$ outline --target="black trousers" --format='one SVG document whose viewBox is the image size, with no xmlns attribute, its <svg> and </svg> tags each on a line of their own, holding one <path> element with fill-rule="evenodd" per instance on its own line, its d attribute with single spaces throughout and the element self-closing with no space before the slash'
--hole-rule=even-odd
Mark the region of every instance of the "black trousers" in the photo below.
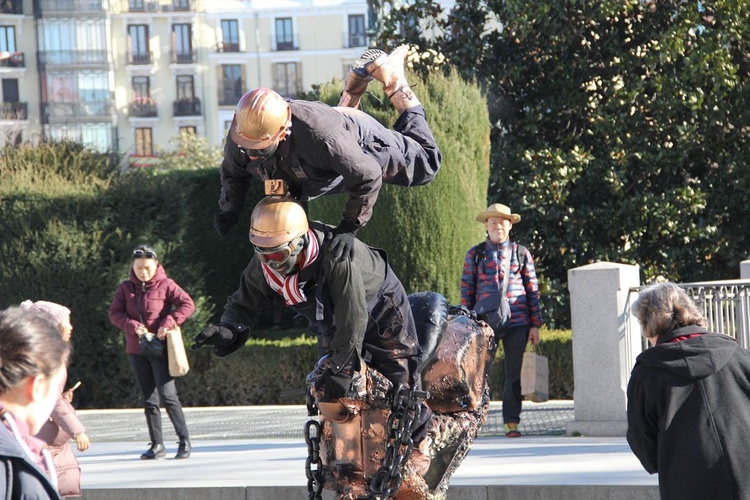
<svg viewBox="0 0 750 500">
<path fill-rule="evenodd" d="M 180 441 L 187 440 L 189 435 L 182 407 L 178 397 L 174 379 L 169 374 L 167 356 L 157 359 L 145 357 L 138 354 L 128 354 L 128 358 L 135 377 L 137 386 L 140 394 L 149 431 L 151 442 L 155 444 L 163 443 L 162 424 L 161 419 L 160 404 L 164 406 Z"/>
<path fill-rule="evenodd" d="M 356 122 L 359 129 L 361 144 L 364 152 L 375 159 L 383 170 L 383 182 L 407 187 L 425 185 L 433 180 L 441 166 L 442 156 L 426 120 L 424 108 L 420 105 L 402 112 L 395 123 L 393 130 L 387 129 L 368 114 L 359 112 L 355 113 L 340 111 Z"/>
<path fill-rule="evenodd" d="M 530 325 L 521 325 L 505 329 L 501 328 L 496 331 L 496 338 L 501 338 L 504 350 L 504 357 L 505 378 L 502 402 L 502 411 L 504 423 L 519 423 L 522 409 L 521 374 L 523 356 L 528 340 Z"/>
</svg>

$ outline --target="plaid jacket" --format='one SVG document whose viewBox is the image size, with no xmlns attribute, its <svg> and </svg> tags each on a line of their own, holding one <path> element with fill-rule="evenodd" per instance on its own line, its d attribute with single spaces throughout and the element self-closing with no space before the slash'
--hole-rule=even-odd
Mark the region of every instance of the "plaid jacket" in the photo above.
<svg viewBox="0 0 750 500">
<path fill-rule="evenodd" d="M 509 244 L 513 246 L 513 250 L 510 255 L 509 279 L 506 296 L 509 300 L 511 308 L 511 318 L 504 326 L 509 327 L 527 325 L 534 327 L 541 327 L 543 322 L 539 302 L 539 289 L 533 259 L 529 251 L 525 248 L 525 257 L 523 267 L 519 270 L 518 245 L 509 240 L 497 245 L 488 240 L 471 248 L 466 254 L 461 282 L 461 304 L 472 310 L 479 299 L 493 293 L 500 293 L 504 277 L 502 263 L 505 251 Z M 484 246 L 484 258 L 479 262 L 475 264 L 475 256 L 480 248 Z"/>
</svg>

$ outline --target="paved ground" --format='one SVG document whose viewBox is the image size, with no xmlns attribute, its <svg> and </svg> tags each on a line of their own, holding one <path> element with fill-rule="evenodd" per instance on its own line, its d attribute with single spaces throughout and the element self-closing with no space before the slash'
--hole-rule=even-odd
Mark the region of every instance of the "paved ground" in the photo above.
<svg viewBox="0 0 750 500">
<path fill-rule="evenodd" d="M 148 438 L 142 409 L 79 411 L 92 441 L 91 449 L 79 455 L 83 472 L 84 499 L 123 499 L 146 495 L 162 498 L 208 498 L 206 491 L 222 490 L 228 499 L 232 488 L 238 488 L 237 498 L 300 498 L 306 495 L 304 464 L 308 452 L 301 433 L 307 417 L 303 406 L 187 408 L 186 417 L 192 436 L 193 454 L 189 460 L 174 460 L 176 438 L 164 411 L 165 442 L 169 451 L 168 460 L 143 462 L 138 457 L 147 447 Z M 573 404 L 570 400 L 543 403 L 524 403 L 521 428 L 525 436 L 517 440 L 502 437 L 501 404 L 492 402 L 487 423 L 466 459 L 451 480 L 451 499 L 476 498 L 587 498 L 629 499 L 658 498 L 657 479 L 645 472 L 630 451 L 624 438 L 564 437 L 565 423 L 573 418 Z"/>
<path fill-rule="evenodd" d="M 303 438 L 304 423 L 309 419 L 305 406 L 265 406 L 190 408 L 185 409 L 187 423 L 193 440 L 220 439 Z M 93 442 L 118 441 L 140 441 L 145 445 L 149 440 L 142 408 L 119 410 L 79 410 L 79 415 Z M 520 429 L 527 436 L 564 435 L 566 422 L 573 419 L 573 402 L 565 400 L 540 403 L 524 402 Z M 499 436 L 503 434 L 501 402 L 492 402 L 486 423 L 480 432 L 480 436 Z M 165 441 L 177 440 L 165 411 L 162 411 Z"/>
</svg>

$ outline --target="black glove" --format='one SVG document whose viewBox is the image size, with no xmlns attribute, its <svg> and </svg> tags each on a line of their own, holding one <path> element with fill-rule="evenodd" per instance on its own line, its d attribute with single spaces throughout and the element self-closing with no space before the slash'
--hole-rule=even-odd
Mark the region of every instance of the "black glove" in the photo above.
<svg viewBox="0 0 750 500">
<path fill-rule="evenodd" d="M 190 349 L 198 349 L 205 345 L 214 346 L 214 354 L 218 357 L 225 357 L 231 354 L 246 344 L 250 331 L 248 327 L 239 324 L 221 323 L 222 324 L 209 326 L 203 329 L 199 334 L 194 337 L 194 342 Z"/>
<path fill-rule="evenodd" d="M 354 240 L 359 227 L 353 223 L 346 221 L 342 221 L 339 225 L 326 235 L 326 239 L 330 239 L 331 242 L 328 246 L 329 255 L 336 260 L 352 260 L 354 255 Z"/>
<path fill-rule="evenodd" d="M 214 219 L 213 223 L 214 227 L 220 236 L 223 237 L 227 235 L 235 224 L 239 221 L 239 216 L 236 212 L 232 211 L 222 211 L 214 216 Z"/>
</svg>

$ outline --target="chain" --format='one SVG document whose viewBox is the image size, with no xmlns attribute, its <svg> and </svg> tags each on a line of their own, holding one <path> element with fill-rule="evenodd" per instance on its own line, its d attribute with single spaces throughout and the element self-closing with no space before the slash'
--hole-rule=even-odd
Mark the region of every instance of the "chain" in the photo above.
<svg viewBox="0 0 750 500">
<path fill-rule="evenodd" d="M 418 391 L 399 385 L 394 394 L 390 416 L 387 421 L 388 433 L 388 442 L 382 465 L 372 478 L 370 485 L 371 495 L 364 498 L 375 498 L 379 500 L 385 500 L 396 495 L 403 479 L 402 471 L 404 465 L 409 458 L 414 446 L 412 435 L 415 428 L 419 422 L 421 414 L 421 401 L 430 396 L 426 391 Z"/>
<path fill-rule="evenodd" d="M 308 448 L 308 455 L 305 465 L 305 470 L 307 479 L 308 495 L 308 500 L 322 500 L 322 495 L 323 484 L 321 478 L 322 466 L 320 458 L 320 447 L 321 427 L 318 421 L 314 420 L 309 420 L 306 424 L 304 430 L 304 435 Z"/>
</svg>

